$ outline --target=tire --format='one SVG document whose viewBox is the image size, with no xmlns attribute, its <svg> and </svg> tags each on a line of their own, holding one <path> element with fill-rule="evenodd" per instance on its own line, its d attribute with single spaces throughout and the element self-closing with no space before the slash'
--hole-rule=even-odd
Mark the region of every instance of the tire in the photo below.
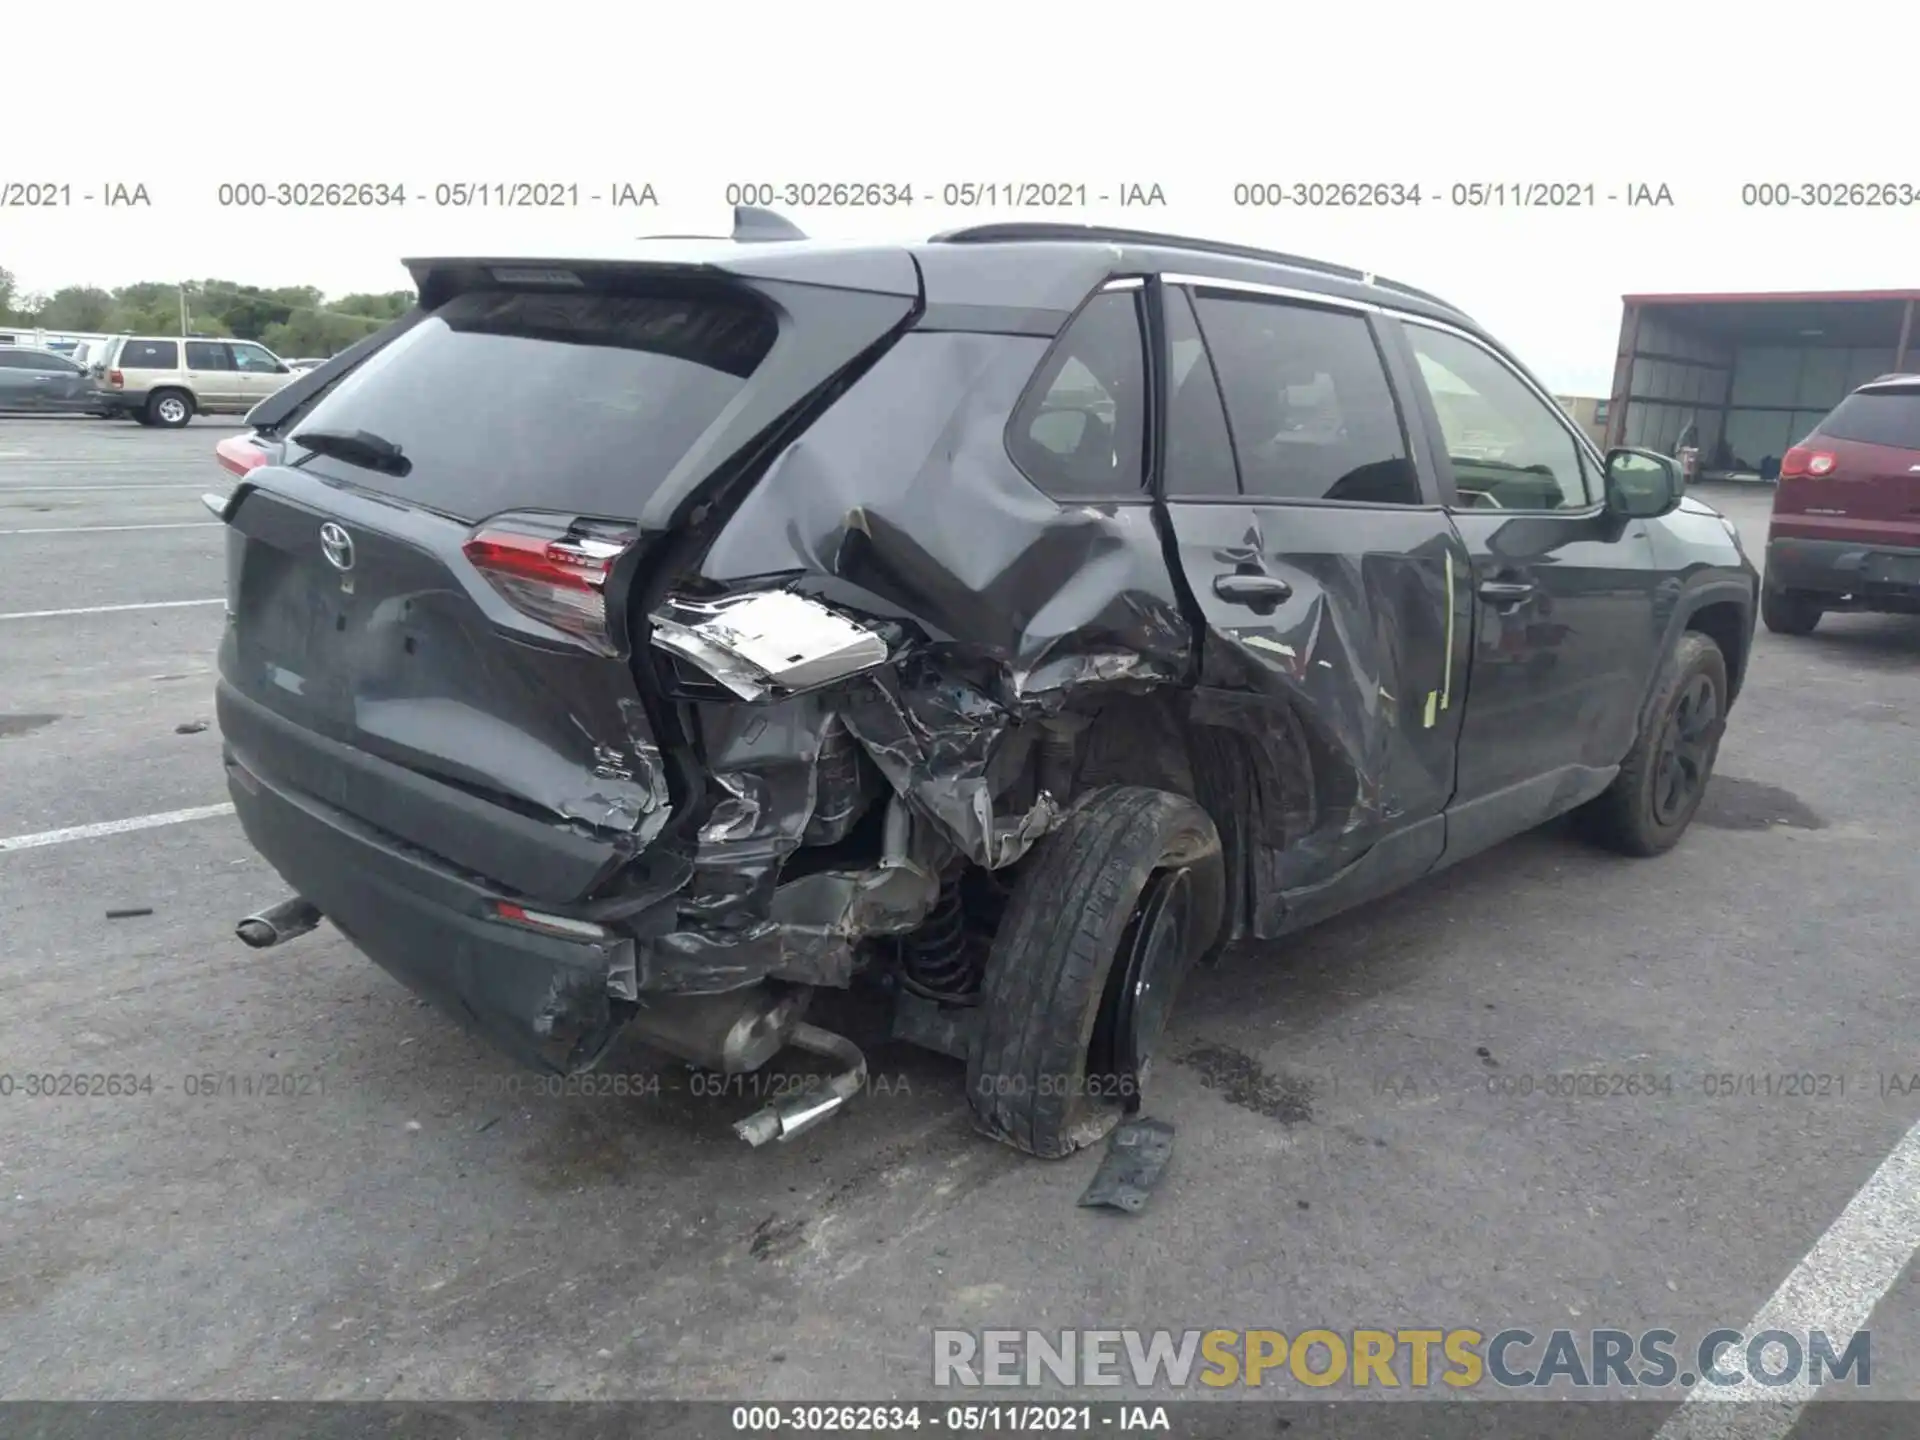
<svg viewBox="0 0 1920 1440">
<path fill-rule="evenodd" d="M 1212 820 L 1197 803 L 1170 793 L 1129 785 L 1091 790 L 1023 862 L 984 969 L 980 1017 L 968 1058 L 968 1097 L 984 1131 L 1031 1156 L 1061 1158 L 1104 1137 L 1126 1112 L 1137 1108 L 1150 1075 L 1152 1051 L 1185 971 L 1212 943 L 1225 914 L 1225 877 L 1220 838 Z M 1152 980 L 1138 989 L 1128 977 Z"/>
<path fill-rule="evenodd" d="M 141 409 L 121 412 L 124 418 L 130 419 L 142 427 L 151 427 L 154 423 L 145 409 Z"/>
<path fill-rule="evenodd" d="M 1825 612 L 1815 598 L 1803 592 L 1764 589 L 1761 598 L 1761 616 L 1766 628 L 1773 633 L 1791 636 L 1804 636 L 1812 633 Z"/>
<path fill-rule="evenodd" d="M 1729 691 L 1725 658 L 1717 645 L 1703 633 L 1684 632 L 1665 663 L 1646 729 L 1639 735 L 1611 786 L 1580 812 L 1590 839 L 1626 855 L 1648 857 L 1668 852 L 1684 834 L 1706 792 L 1725 722 Z"/>
<path fill-rule="evenodd" d="M 147 423 L 162 428 L 182 428 L 192 419 L 195 408 L 192 397 L 185 392 L 175 389 L 155 391 L 148 399 L 146 409 Z"/>
</svg>

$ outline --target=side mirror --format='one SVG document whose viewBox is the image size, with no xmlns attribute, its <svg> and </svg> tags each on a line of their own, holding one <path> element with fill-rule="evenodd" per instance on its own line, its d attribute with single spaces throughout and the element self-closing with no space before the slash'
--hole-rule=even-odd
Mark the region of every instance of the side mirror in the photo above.
<svg viewBox="0 0 1920 1440">
<path fill-rule="evenodd" d="M 1683 491 L 1683 482 L 1679 464 L 1671 457 L 1645 450 L 1618 448 L 1607 452 L 1605 473 L 1606 507 L 1613 514 L 1630 519 L 1653 519 L 1669 513 L 1678 505 Z"/>
</svg>

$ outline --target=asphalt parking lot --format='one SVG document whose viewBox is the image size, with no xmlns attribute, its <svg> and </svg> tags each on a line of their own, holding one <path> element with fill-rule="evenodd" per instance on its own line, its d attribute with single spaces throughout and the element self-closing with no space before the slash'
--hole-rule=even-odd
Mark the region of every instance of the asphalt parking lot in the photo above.
<svg viewBox="0 0 1920 1440">
<path fill-rule="evenodd" d="M 1151 1108 L 1179 1128 L 1176 1154 L 1148 1212 L 1134 1218 L 1075 1208 L 1096 1157 L 1034 1163 L 971 1133 L 957 1065 L 890 1046 L 869 1050 L 876 1093 L 794 1145 L 751 1152 L 727 1128 L 754 1100 L 694 1094 L 685 1076 L 632 1049 L 607 1062 L 649 1095 L 533 1096 L 495 1057 L 323 929 L 277 950 L 247 951 L 232 922 L 283 893 L 226 813 L 209 693 L 221 615 L 221 535 L 197 495 L 221 487 L 212 422 L 169 433 L 116 422 L 0 420 L 0 1071 L 147 1075 L 152 1089 L 129 1096 L 0 1099 L 0 1394 L 15 1398 L 844 1398 L 931 1394 L 930 1327 L 1613 1327 L 1688 1331 L 1845 1317 L 1873 1331 L 1873 1392 L 1920 1400 L 1920 1204 L 1908 1132 L 1920 1117 L 1920 990 L 1912 963 L 1920 924 L 1920 619 L 1832 616 L 1805 641 L 1762 635 L 1706 807 L 1681 849 L 1660 861 L 1621 861 L 1544 831 L 1286 944 L 1236 953 L 1189 984 Z M 1654 1093 L 1558 1096 L 1550 1076 L 1669 1076 Z M 1711 493 L 1760 551 L 1765 492 Z M 259 1094 L 266 1076 L 302 1077 L 289 1093 Z M 1649 1405 L 1639 1434 L 1681 1423 Z"/>
</svg>

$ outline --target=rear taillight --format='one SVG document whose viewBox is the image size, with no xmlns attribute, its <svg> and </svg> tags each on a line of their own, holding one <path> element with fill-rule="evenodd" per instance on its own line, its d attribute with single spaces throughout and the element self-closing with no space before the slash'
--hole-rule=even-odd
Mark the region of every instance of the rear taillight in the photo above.
<svg viewBox="0 0 1920 1440">
<path fill-rule="evenodd" d="M 1795 446 L 1788 449 L 1782 459 L 1779 474 L 1781 479 L 1806 478 L 1824 478 L 1832 474 L 1837 467 L 1837 458 L 1833 453 L 1815 449 L 1808 446 Z"/>
<path fill-rule="evenodd" d="M 107 372 L 107 384 L 113 388 L 124 388 L 124 374 L 116 368 Z"/>
<path fill-rule="evenodd" d="M 463 545 L 466 558 L 507 602 L 524 614 L 571 635 L 600 654 L 617 654 L 603 590 L 626 546 L 607 540 L 569 536 L 557 539 L 496 528 L 483 528 Z"/>
<path fill-rule="evenodd" d="M 237 477 L 244 477 L 252 470 L 266 463 L 267 455 L 247 436 L 229 436 L 218 442 L 215 448 L 216 458 L 221 467 Z"/>
</svg>

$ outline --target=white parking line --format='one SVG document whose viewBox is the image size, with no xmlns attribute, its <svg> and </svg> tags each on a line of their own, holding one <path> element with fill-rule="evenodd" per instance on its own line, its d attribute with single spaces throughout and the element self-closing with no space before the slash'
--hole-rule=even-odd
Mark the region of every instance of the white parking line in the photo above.
<svg viewBox="0 0 1920 1440">
<path fill-rule="evenodd" d="M 1823 1330 L 1840 1349 L 1851 1332 L 1861 1329 L 1920 1249 L 1920 1124 L 1914 1125 L 1746 1328 L 1747 1338 L 1775 1329 L 1803 1335 L 1810 1330 Z M 1654 1440 L 1785 1440 L 1815 1391 L 1803 1376 L 1790 1384 L 1768 1387 L 1751 1384 L 1721 1388 L 1702 1382 L 1659 1431 Z M 1850 1394 L 1855 1404 L 1868 1397 Z"/>
<path fill-rule="evenodd" d="M 225 603 L 223 598 L 148 602 L 23 612 L 0 613 L 0 621 L 50 618 L 104 613 L 204 606 Z"/>
<path fill-rule="evenodd" d="M 230 814 L 235 810 L 231 803 L 224 803 L 17 836 L 0 838 L 0 853 L 142 830 Z"/>
<path fill-rule="evenodd" d="M 40 535 L 158 530 L 167 530 L 185 528 L 222 528 L 219 522 L 167 522 L 161 523 L 115 525 L 0 529 L 0 535 Z"/>
<path fill-rule="evenodd" d="M 179 490 L 184 489 L 203 490 L 207 488 L 206 483 L 192 484 L 177 482 L 148 483 L 57 485 L 16 485 L 0 483 L 0 495 L 35 493 L 82 493 Z"/>
</svg>

